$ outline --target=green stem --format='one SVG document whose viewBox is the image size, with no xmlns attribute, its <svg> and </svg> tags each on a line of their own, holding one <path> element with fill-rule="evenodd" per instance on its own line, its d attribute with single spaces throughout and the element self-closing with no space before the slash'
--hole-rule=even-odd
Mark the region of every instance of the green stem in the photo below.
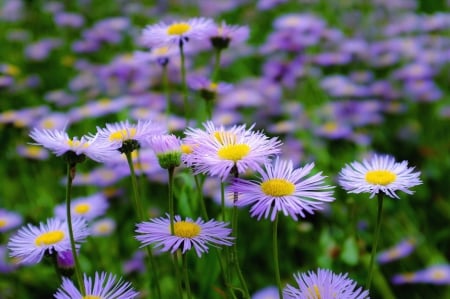
<svg viewBox="0 0 450 299">
<path fill-rule="evenodd" d="M 376 252 L 376 250 L 380 234 L 381 228 L 382 213 L 383 201 L 383 197 L 384 193 L 380 192 L 377 195 L 378 202 L 378 206 L 376 224 L 373 243 L 369 267 L 369 271 L 366 283 L 366 289 L 370 291 L 370 288 L 373 274 L 374 270 L 374 263 Z"/>
<path fill-rule="evenodd" d="M 167 122 L 168 122 L 171 110 L 170 94 L 169 89 L 168 70 L 167 64 L 166 64 L 162 66 L 162 73 L 163 79 L 162 77 L 163 83 L 163 88 L 166 100 L 166 114 Z"/>
<path fill-rule="evenodd" d="M 182 256 L 183 274 L 187 296 L 188 299 L 191 299 L 191 294 L 189 278 L 188 271 L 187 255 L 185 254 L 183 255 Z"/>
<path fill-rule="evenodd" d="M 179 250 L 178 250 L 172 254 L 173 258 L 173 262 L 175 270 L 176 280 L 177 281 L 178 297 L 181 299 L 183 298 L 182 281 L 179 267 L 178 256 Z"/>
<path fill-rule="evenodd" d="M 212 78 L 212 82 L 217 83 L 218 77 L 220 66 L 221 54 L 222 50 L 220 49 L 216 49 L 215 54 L 215 59 L 213 73 Z"/>
<path fill-rule="evenodd" d="M 181 76 L 183 92 L 183 102 L 185 117 L 186 126 L 188 126 L 190 116 L 189 112 L 188 99 L 188 93 L 186 79 L 186 74 L 185 57 L 183 47 L 183 42 L 181 41 L 180 40 L 179 44 L 181 63 Z"/>
<path fill-rule="evenodd" d="M 77 255 L 73 230 L 71 215 L 71 197 L 72 183 L 76 173 L 76 164 L 67 163 L 67 175 L 66 198 L 66 209 L 67 219 L 71 249 L 74 260 L 75 267 L 75 271 L 78 283 L 82 296 L 86 295 L 85 285 L 81 273 L 81 269 Z"/>
<path fill-rule="evenodd" d="M 133 192 L 134 203 L 136 215 L 137 215 L 138 221 L 145 221 L 145 215 L 144 210 L 139 199 L 140 198 L 139 194 L 137 181 L 133 163 L 131 155 L 131 152 L 125 152 L 125 154 L 129 168 Z M 156 288 L 157 298 L 161 298 L 161 293 L 160 288 L 157 271 L 156 269 L 154 257 L 151 249 L 149 246 L 145 246 L 146 250 L 148 254 L 148 260 L 146 259 L 151 265 L 147 265 L 147 269 L 152 269 L 153 277 L 153 283 Z"/>
<path fill-rule="evenodd" d="M 169 180 L 168 184 L 169 202 L 169 208 L 170 226 L 170 231 L 173 236 L 174 234 L 174 208 L 173 189 L 174 169 L 175 168 L 171 167 L 168 170 L 168 174 Z"/>
<path fill-rule="evenodd" d="M 273 223 L 273 257 L 275 274 L 276 282 L 278 287 L 279 299 L 283 299 L 282 287 L 280 273 L 279 267 L 278 248 L 277 232 L 278 222 L 279 217 L 277 212 L 275 219 Z"/>
</svg>

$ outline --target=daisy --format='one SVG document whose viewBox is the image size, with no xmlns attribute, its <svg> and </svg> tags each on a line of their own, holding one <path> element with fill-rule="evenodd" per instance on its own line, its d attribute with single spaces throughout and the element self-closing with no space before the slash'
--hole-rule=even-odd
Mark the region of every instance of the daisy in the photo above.
<svg viewBox="0 0 450 299">
<path fill-rule="evenodd" d="M 112 274 L 108 274 L 104 272 L 100 273 L 96 272 L 94 278 L 88 276 L 84 273 L 85 296 L 83 296 L 70 279 L 63 277 L 63 281 L 61 286 L 54 295 L 54 299 L 79 299 L 86 298 L 119 299 L 131 299 L 136 298 L 140 294 L 134 290 L 129 282 L 122 281 L 122 279 L 117 280 L 116 276 Z"/>
<path fill-rule="evenodd" d="M 266 162 L 263 169 L 257 170 L 261 179 L 255 180 L 246 180 L 238 178 L 233 180 L 229 188 L 231 192 L 238 192 L 240 196 L 235 205 L 242 206 L 252 205 L 250 212 L 252 217 L 256 217 L 259 221 L 262 217 L 269 218 L 274 221 L 277 214 L 280 210 L 285 215 L 297 220 L 299 215 L 304 218 L 305 212 L 313 214 L 315 210 L 320 210 L 325 202 L 330 202 L 334 200 L 332 191 L 328 191 L 333 187 L 324 184 L 324 177 L 321 172 L 307 178 L 314 166 L 314 163 L 308 164 L 301 168 L 294 169 L 292 161 L 285 161 L 277 157 L 274 163 L 270 162 Z"/>
<path fill-rule="evenodd" d="M 170 25 L 163 22 L 156 24 L 147 26 L 142 33 L 142 40 L 143 44 L 149 47 L 158 47 L 173 44 L 182 44 L 191 40 L 200 40 L 206 37 L 206 34 L 213 25 L 213 20 L 206 18 L 193 18 L 186 21 L 172 22 Z"/>
<path fill-rule="evenodd" d="M 174 216 L 174 234 L 172 235 L 170 231 L 170 219 L 168 214 L 166 218 L 161 217 L 137 224 L 136 232 L 140 234 L 135 237 L 145 246 L 151 244 L 157 247 L 162 247 L 160 251 L 165 252 L 169 251 L 173 253 L 179 249 L 184 253 L 194 247 L 198 257 L 201 257 L 202 253 L 208 252 L 208 245 L 216 246 L 221 245 L 228 246 L 232 245 L 231 229 L 226 227 L 228 223 L 211 220 L 205 222 L 199 218 L 195 221 L 189 218 L 183 221 L 179 215 Z"/>
<path fill-rule="evenodd" d="M 64 130 L 39 129 L 35 128 L 30 133 L 31 138 L 36 141 L 35 145 L 40 145 L 50 150 L 58 156 L 61 156 L 67 153 L 74 153 L 76 156 L 81 157 L 86 156 L 95 161 L 99 162 L 103 161 L 112 154 L 113 150 L 96 138 L 99 136 L 83 136 L 80 138 L 76 137 L 70 138 Z"/>
<path fill-rule="evenodd" d="M 83 217 L 86 221 L 90 221 L 96 218 L 105 214 L 107 209 L 109 205 L 105 195 L 102 193 L 98 193 L 85 197 L 75 198 L 71 200 L 71 213 L 72 217 Z M 66 204 L 62 204 L 55 207 L 55 214 L 58 218 L 62 219 L 66 219 Z"/>
<path fill-rule="evenodd" d="M 298 288 L 288 285 L 284 288 L 283 293 L 284 298 L 289 299 L 307 298 L 308 299 L 368 299 L 369 295 L 368 291 L 358 288 L 356 282 L 348 278 L 348 274 L 335 274 L 329 270 L 322 269 L 318 269 L 317 272 L 310 271 L 306 273 L 299 273 L 294 275 Z"/>
<path fill-rule="evenodd" d="M 181 157 L 182 153 L 181 146 L 181 140 L 176 136 L 171 134 L 169 135 L 163 135 L 153 136 L 147 139 L 147 142 L 153 150 L 157 157 L 161 168 L 166 169 L 177 167 L 181 164 Z"/>
<path fill-rule="evenodd" d="M 401 274 L 397 274 L 393 276 L 392 281 L 395 284 L 421 283 L 435 284 L 438 285 L 450 285 L 450 265 L 446 264 L 440 265 L 434 265 L 424 269 L 414 272 L 405 273 Z"/>
<path fill-rule="evenodd" d="M 414 250 L 416 246 L 416 242 L 415 240 L 410 238 L 411 239 L 407 239 L 403 240 L 394 246 L 383 251 L 378 254 L 377 259 L 380 264 L 388 263 L 405 257 L 411 254 Z"/>
<path fill-rule="evenodd" d="M 97 127 L 99 139 L 110 145 L 111 148 L 118 149 L 121 153 L 134 151 L 142 145 L 149 136 L 164 134 L 165 132 L 162 126 L 151 121 L 140 121 L 139 119 L 137 124 L 130 124 L 128 120 L 115 123 L 107 123 L 105 128 L 101 128 Z"/>
<path fill-rule="evenodd" d="M 395 162 L 394 157 L 387 155 L 376 155 L 371 158 L 362 162 L 354 162 L 344 167 L 339 174 L 339 182 L 342 187 L 350 193 L 360 193 L 364 192 L 371 193 L 370 199 L 380 191 L 392 198 L 399 198 L 395 192 L 399 190 L 409 194 L 414 193 L 409 188 L 422 184 L 420 177 L 420 172 L 414 172 L 414 167 L 408 167 L 408 162 L 404 161 L 400 163 Z"/>
<path fill-rule="evenodd" d="M 113 219 L 109 218 L 103 218 L 92 223 L 91 228 L 91 232 L 92 236 L 106 236 L 110 235 L 115 231 L 116 227 L 116 223 Z"/>
<path fill-rule="evenodd" d="M 0 232 L 3 233 L 8 231 L 18 226 L 22 223 L 22 216 L 18 214 L 4 209 L 0 209 Z"/>
<path fill-rule="evenodd" d="M 232 171 L 238 171 L 234 174 L 241 174 L 248 170 L 256 170 L 260 168 L 260 165 L 268 161 L 271 156 L 280 152 L 281 142 L 276 138 L 269 138 L 261 132 L 252 130 L 253 126 L 246 130 L 245 125 L 235 126 L 229 129 L 222 127 L 216 127 L 209 121 L 205 126 L 205 131 L 189 128 L 186 132 L 186 144 L 192 144 L 193 151 L 189 156 L 188 163 L 193 166 L 195 174 L 204 173 L 218 177 L 224 182 Z"/>
<path fill-rule="evenodd" d="M 67 222 L 59 219 L 51 218 L 44 223 L 40 223 L 39 227 L 31 224 L 21 228 L 10 240 L 8 244 L 8 248 L 10 251 L 10 257 L 20 258 L 20 263 L 27 264 L 35 264 L 41 261 L 45 253 L 46 254 L 52 254 L 61 252 L 71 250 L 70 241 Z M 72 222 L 73 233 L 76 247 L 78 250 L 80 246 L 79 242 L 83 242 L 88 235 L 88 229 L 85 221 L 81 218 L 75 218 Z"/>
<path fill-rule="evenodd" d="M 208 36 L 214 48 L 221 50 L 227 48 L 231 44 L 239 44 L 244 42 L 248 39 L 249 35 L 249 28 L 246 26 L 229 25 L 223 20 L 219 25 L 215 25 L 209 29 Z"/>
</svg>

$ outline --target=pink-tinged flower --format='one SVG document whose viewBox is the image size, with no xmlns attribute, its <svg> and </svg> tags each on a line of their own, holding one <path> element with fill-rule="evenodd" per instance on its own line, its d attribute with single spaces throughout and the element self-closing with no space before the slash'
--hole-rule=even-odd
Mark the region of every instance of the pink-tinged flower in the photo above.
<svg viewBox="0 0 450 299">
<path fill-rule="evenodd" d="M 11 237 L 8 246 L 10 252 L 10 256 L 19 259 L 19 263 L 24 264 L 35 264 L 40 262 L 45 254 L 52 254 L 66 251 L 71 249 L 68 227 L 67 222 L 59 219 L 51 218 L 44 223 L 40 223 L 39 227 L 29 224 L 19 229 L 19 230 L 15 235 Z M 83 242 L 88 235 L 88 229 L 85 220 L 81 218 L 74 218 L 72 225 L 76 248 L 79 249 L 80 245 L 79 243 Z"/>
<path fill-rule="evenodd" d="M 159 164 L 161 168 L 166 169 L 178 167 L 181 163 L 181 154 L 182 156 L 181 141 L 177 136 L 171 134 L 169 135 L 161 135 L 153 136 L 147 139 L 147 142 L 157 156 Z"/>
<path fill-rule="evenodd" d="M 182 44 L 191 40 L 198 40 L 205 39 L 208 31 L 213 24 L 213 20 L 206 18 L 193 18 L 186 21 L 179 21 L 168 24 L 161 22 L 157 24 L 147 26 L 142 33 L 142 43 L 149 47 L 158 47 L 173 44 Z"/>
<path fill-rule="evenodd" d="M 3 233 L 8 231 L 18 226 L 22 223 L 22 217 L 20 214 L 3 209 L 0 209 L 0 232 Z"/>
<path fill-rule="evenodd" d="M 399 190 L 409 194 L 414 193 L 409 188 L 422 184 L 420 177 L 420 172 L 414 172 L 414 167 L 408 167 L 408 162 L 404 161 L 400 163 L 395 162 L 395 158 L 388 155 L 374 155 L 371 159 L 367 159 L 362 162 L 353 162 L 343 168 L 339 174 L 339 184 L 350 193 L 359 193 L 366 192 L 371 194 L 370 198 L 381 192 L 392 198 L 399 198 L 395 192 Z"/>
<path fill-rule="evenodd" d="M 137 224 L 137 234 L 136 239 L 142 243 L 143 247 L 151 244 L 157 247 L 162 247 L 160 251 L 164 252 L 169 251 L 173 253 L 179 249 L 184 253 L 193 248 L 199 258 L 204 253 L 208 252 L 208 246 L 232 246 L 231 229 L 226 227 L 228 223 L 211 220 L 206 222 L 199 218 L 195 221 L 189 218 L 183 219 L 177 215 L 174 218 L 174 232 L 172 236 L 171 232 L 169 215 L 165 218 L 161 217 Z"/>
<path fill-rule="evenodd" d="M 213 47 L 220 50 L 227 48 L 230 45 L 243 43 L 248 39 L 249 35 L 249 28 L 246 26 L 230 25 L 223 21 L 219 24 L 216 24 L 210 27 L 208 33 L 207 33 Z"/>
<path fill-rule="evenodd" d="M 411 254 L 414 250 L 416 246 L 416 241 L 413 239 L 405 239 L 407 240 L 403 240 L 394 246 L 385 250 L 381 252 L 377 255 L 377 259 L 380 264 L 388 263 L 402 258 L 407 256 Z"/>
<path fill-rule="evenodd" d="M 54 299 L 68 299 L 81 298 L 85 299 L 89 298 L 120 299 L 132 299 L 138 297 L 139 293 L 134 290 L 129 282 L 126 282 L 112 274 L 108 274 L 104 272 L 100 273 L 96 272 L 94 278 L 88 277 L 85 273 L 84 275 L 85 294 L 87 295 L 83 297 L 81 293 L 70 279 L 63 277 L 62 285 L 54 295 Z"/>
<path fill-rule="evenodd" d="M 328 270 L 322 269 L 318 269 L 317 272 L 310 271 L 306 273 L 298 273 L 294 275 L 298 287 L 294 287 L 288 284 L 283 291 L 284 298 L 289 299 L 307 298 L 308 299 L 369 299 L 369 292 L 360 287 L 358 288 L 357 283 L 349 278 L 347 273 L 343 274 L 336 274 Z"/>
<path fill-rule="evenodd" d="M 78 156 L 84 155 L 93 160 L 100 162 L 105 160 L 113 153 L 113 149 L 98 140 L 97 136 L 89 137 L 83 136 L 80 138 L 76 137 L 70 138 L 66 132 L 62 130 L 53 130 L 43 129 L 41 130 L 36 128 L 31 131 L 30 136 L 36 142 L 35 145 L 40 145 L 50 150 L 58 156 L 61 156 L 69 152 L 73 152 Z"/>
<path fill-rule="evenodd" d="M 261 132 L 252 130 L 253 126 L 246 130 L 246 125 L 234 126 L 227 129 L 222 126 L 217 128 L 212 122 L 207 122 L 204 126 L 206 130 L 188 128 L 183 142 L 191 146 L 192 152 L 185 159 L 188 165 L 191 165 L 196 173 L 204 173 L 221 178 L 222 181 L 226 180 L 230 173 L 235 170 L 239 175 L 249 170 L 258 170 L 262 165 L 269 160 L 271 156 L 280 152 L 281 142 L 276 138 L 269 138 Z"/>
<path fill-rule="evenodd" d="M 404 273 L 395 275 L 392 279 L 393 284 L 403 284 L 424 283 L 440 285 L 450 285 L 450 265 L 435 265 L 425 269 L 414 272 Z"/>
<path fill-rule="evenodd" d="M 72 217 L 83 217 L 86 221 L 90 221 L 96 218 L 105 214 L 107 210 L 109 205 L 105 195 L 102 193 L 98 193 L 85 197 L 75 198 L 71 200 L 71 213 Z M 61 219 L 66 219 L 66 204 L 62 204 L 55 207 L 55 216 Z"/>
<path fill-rule="evenodd" d="M 152 136 L 164 134 L 165 130 L 160 124 L 149 121 L 142 121 L 138 120 L 137 124 L 130 124 L 128 120 L 116 123 L 107 123 L 105 128 L 101 128 L 97 127 L 98 132 L 97 134 L 99 139 L 110 146 L 111 148 L 116 149 L 123 153 L 128 151 L 131 152 L 135 150 L 145 143 L 147 139 Z"/>
<path fill-rule="evenodd" d="M 251 205 L 251 216 L 258 219 L 265 218 L 274 221 L 278 212 L 282 212 L 285 216 L 289 216 L 298 221 L 298 215 L 305 217 L 305 212 L 313 214 L 315 210 L 321 210 L 324 204 L 334 200 L 332 191 L 329 190 L 334 187 L 323 184 L 325 177 L 320 173 L 310 176 L 314 163 L 308 164 L 301 168 L 294 169 L 292 161 L 280 160 L 278 156 L 274 162 L 266 162 L 264 169 L 258 170 L 259 179 L 255 180 L 246 180 L 239 178 L 233 180 L 228 191 L 239 193 L 239 200 L 234 203 L 238 206 L 244 206 Z"/>
</svg>

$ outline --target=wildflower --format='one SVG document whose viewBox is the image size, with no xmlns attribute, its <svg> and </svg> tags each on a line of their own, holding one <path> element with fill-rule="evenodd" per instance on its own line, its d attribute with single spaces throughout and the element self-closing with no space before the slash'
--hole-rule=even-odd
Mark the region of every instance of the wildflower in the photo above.
<svg viewBox="0 0 450 299">
<path fill-rule="evenodd" d="M 259 290 L 253 294 L 251 298 L 254 299 L 279 299 L 279 297 L 278 288 L 274 286 L 269 286 Z"/>
<path fill-rule="evenodd" d="M 103 218 L 92 223 L 91 228 L 91 235 L 94 236 L 106 236 L 111 235 L 114 231 L 116 227 L 116 223 L 113 219 L 109 218 Z"/>
<path fill-rule="evenodd" d="M 140 121 L 136 124 L 130 124 L 128 120 L 117 123 L 106 124 L 106 128 L 101 128 L 97 127 L 99 138 L 103 140 L 113 148 L 118 149 L 122 153 L 131 152 L 139 148 L 147 138 L 153 135 L 159 135 L 164 133 L 164 129 L 160 125 L 156 124 L 151 121 Z"/>
<path fill-rule="evenodd" d="M 393 284 L 421 283 L 425 283 L 441 285 L 446 285 L 450 284 L 450 265 L 435 265 L 425 269 L 414 272 L 399 274 L 395 275 L 392 279 Z"/>
<path fill-rule="evenodd" d="M 368 291 L 361 288 L 357 288 L 357 284 L 349 278 L 347 273 L 343 274 L 335 274 L 329 270 L 323 269 L 318 269 L 317 272 L 310 271 L 306 273 L 298 273 L 293 275 L 299 288 L 288 285 L 283 291 L 284 298 L 289 299 L 305 298 L 312 299 L 330 298 L 337 299 L 368 299 L 369 295 Z"/>
<path fill-rule="evenodd" d="M 365 160 L 361 163 L 355 162 L 345 166 L 341 171 L 339 175 L 339 182 L 342 187 L 350 193 L 357 193 L 366 192 L 371 193 L 371 198 L 380 191 L 392 198 L 399 198 L 395 192 L 399 190 L 409 194 L 414 192 L 408 189 L 422 183 L 419 177 L 420 172 L 414 172 L 414 167 L 408 167 L 408 162 L 404 161 L 398 164 L 393 157 L 388 155 L 381 156 L 376 154 L 369 160 Z"/>
<path fill-rule="evenodd" d="M 53 254 L 69 250 L 71 249 L 67 222 L 59 219 L 51 218 L 44 223 L 40 223 L 39 227 L 29 224 L 21 229 L 9 240 L 8 247 L 11 257 L 20 258 L 20 263 L 29 264 L 35 264 L 41 261 L 45 253 L 46 254 Z M 74 218 L 72 224 L 73 232 L 76 248 L 80 247 L 80 242 L 84 241 L 88 234 L 88 229 L 85 221 L 80 218 Z"/>
<path fill-rule="evenodd" d="M 170 223 L 169 214 L 167 218 L 161 217 L 137 224 L 136 232 L 140 234 L 135 237 L 145 246 L 151 244 L 157 247 L 162 247 L 160 251 L 164 252 L 169 251 L 173 253 L 179 249 L 184 253 L 194 247 L 198 257 L 201 257 L 202 253 L 208 252 L 208 245 L 216 246 L 221 245 L 228 246 L 232 245 L 231 229 L 226 227 L 228 223 L 211 220 L 205 222 L 199 218 L 195 221 L 189 218 L 183 221 L 179 215 L 174 216 L 174 231 L 173 236 L 170 231 Z"/>
<path fill-rule="evenodd" d="M 218 176 L 223 182 L 233 170 L 237 174 L 244 173 L 247 169 L 255 170 L 261 167 L 259 165 L 268 161 L 272 154 L 278 154 L 281 143 L 277 138 L 270 138 L 258 131 L 252 131 L 253 126 L 248 129 L 244 125 L 238 126 L 234 126 L 228 129 L 221 127 L 216 127 L 212 122 L 207 122 L 204 126 L 206 131 L 189 128 L 186 132 L 186 142 L 193 145 L 193 152 L 189 155 L 189 159 L 196 173 L 206 173 L 213 176 Z"/>
<path fill-rule="evenodd" d="M 198 90 L 202 98 L 207 101 L 211 101 L 215 100 L 218 94 L 222 94 L 227 92 L 232 89 L 232 85 L 227 83 L 223 82 L 216 83 L 204 77 L 193 77 L 188 80 L 189 86 L 194 90 Z"/>
<path fill-rule="evenodd" d="M 154 136 L 148 139 L 148 143 L 155 153 L 158 159 L 160 166 L 164 169 L 168 169 L 178 167 L 181 163 L 181 157 L 182 153 L 181 146 L 181 142 L 179 138 L 174 135 L 160 135 L 158 136 Z"/>
<path fill-rule="evenodd" d="M 80 291 L 76 287 L 70 279 L 63 277 L 62 285 L 54 295 L 56 299 L 88 298 L 103 298 L 108 299 L 112 298 L 121 299 L 132 299 L 137 297 L 140 294 L 134 290 L 129 282 L 125 282 L 121 279 L 117 280 L 116 276 L 112 274 L 108 274 L 104 272 L 100 273 L 96 272 L 94 278 L 88 276 L 84 273 L 84 283 L 86 296 L 83 297 Z"/>
<path fill-rule="evenodd" d="M 85 197 L 75 198 L 71 200 L 71 214 L 74 217 L 83 217 L 87 221 L 93 220 L 95 218 L 104 215 L 109 205 L 106 198 L 104 194 L 100 193 L 98 193 Z M 55 214 L 58 218 L 63 219 L 67 218 L 66 211 L 66 204 L 62 204 L 55 207 Z"/>
<path fill-rule="evenodd" d="M 86 156 L 95 161 L 103 161 L 112 154 L 112 150 L 105 146 L 103 142 L 98 142 L 97 136 L 89 137 L 83 136 L 80 138 L 76 137 L 70 138 L 65 130 L 60 130 L 38 129 L 34 128 L 30 133 L 30 137 L 36 141 L 35 145 L 40 145 L 50 150 L 58 156 L 61 156 L 67 153 L 73 153 L 80 158 L 81 162 L 85 156 Z"/>
<path fill-rule="evenodd" d="M 252 205 L 250 212 L 252 217 L 256 217 L 259 221 L 262 217 L 269 218 L 273 221 L 280 210 L 284 215 L 289 216 L 296 220 L 298 215 L 305 217 L 304 211 L 313 214 L 315 210 L 321 209 L 324 202 L 330 202 L 334 200 L 332 196 L 331 186 L 324 185 L 324 177 L 319 173 L 307 178 L 314 166 L 314 162 L 301 168 L 294 169 L 292 161 L 280 160 L 278 156 L 274 163 L 270 162 L 265 163 L 265 169 L 258 170 L 260 180 L 246 180 L 238 178 L 232 181 L 230 187 L 230 191 L 239 193 L 240 196 L 235 205 L 242 206 Z"/>
<path fill-rule="evenodd" d="M 156 47 L 173 44 L 182 44 L 191 40 L 200 40 L 204 38 L 209 29 L 213 24 L 212 19 L 202 18 L 193 18 L 186 21 L 174 22 L 167 24 L 163 22 L 156 24 L 147 26 L 143 31 L 142 36 L 142 42 L 149 47 Z"/>
<path fill-rule="evenodd" d="M 231 44 L 239 44 L 247 40 L 249 36 L 249 28 L 246 26 L 228 25 L 223 21 L 218 25 L 210 26 L 208 34 L 210 41 L 213 47 L 219 50 L 226 49 Z"/>
<path fill-rule="evenodd" d="M 405 239 L 407 240 L 403 240 L 394 246 L 379 253 L 377 257 L 378 262 L 382 264 L 394 261 L 401 258 L 405 257 L 411 254 L 411 252 L 415 249 L 416 245 L 416 244 L 415 240 L 411 239 Z"/>
<path fill-rule="evenodd" d="M 22 217 L 20 214 L 3 209 L 0 209 L 0 232 L 3 233 L 8 231 L 18 226 L 22 223 Z"/>
<path fill-rule="evenodd" d="M 75 268 L 75 263 L 73 255 L 71 250 L 65 250 L 67 251 L 58 252 L 56 258 L 56 265 L 58 269 L 62 274 L 63 275 L 69 277 L 74 274 Z"/>
</svg>

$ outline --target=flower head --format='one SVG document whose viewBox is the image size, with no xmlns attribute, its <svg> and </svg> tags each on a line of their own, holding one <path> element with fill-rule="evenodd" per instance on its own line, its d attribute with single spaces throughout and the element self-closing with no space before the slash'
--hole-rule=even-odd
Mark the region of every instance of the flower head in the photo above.
<svg viewBox="0 0 450 299">
<path fill-rule="evenodd" d="M 73 153 L 79 157 L 86 156 L 93 160 L 100 162 L 106 159 L 113 151 L 113 150 L 98 140 L 96 136 L 89 137 L 83 136 L 80 138 L 76 137 L 70 138 L 64 130 L 35 129 L 30 132 L 30 137 L 35 140 L 37 145 L 40 145 L 50 150 L 58 156 L 61 156 L 68 153 Z"/>
<path fill-rule="evenodd" d="M 183 220 L 177 214 L 174 218 L 174 231 L 173 235 L 171 234 L 169 217 L 165 218 L 161 217 L 137 224 L 136 232 L 140 234 L 135 237 L 145 246 L 151 244 L 157 247 L 161 247 L 162 252 L 170 251 L 172 253 L 179 249 L 184 253 L 190 249 L 194 248 L 198 256 L 201 257 L 202 253 L 208 252 L 208 245 L 217 246 L 219 245 L 228 246 L 232 245 L 231 229 L 226 227 L 228 223 L 211 220 L 205 222 L 199 218 L 195 221 L 189 218 Z"/>
<path fill-rule="evenodd" d="M 107 199 L 103 193 L 98 193 L 85 197 L 75 198 L 71 200 L 71 214 L 75 217 L 82 217 L 86 220 L 89 221 L 100 216 L 104 215 L 109 205 Z M 66 219 L 66 204 L 62 204 L 55 207 L 55 214 L 58 218 L 62 219 Z"/>
<path fill-rule="evenodd" d="M 243 42 L 247 40 L 249 36 L 249 28 L 246 26 L 228 25 L 223 20 L 220 24 L 212 26 L 209 30 L 208 35 L 212 44 L 214 48 L 221 50 L 227 48 L 231 44 L 238 44 Z"/>
<path fill-rule="evenodd" d="M 115 231 L 116 226 L 116 222 L 113 219 L 109 218 L 103 218 L 92 223 L 91 226 L 91 232 L 92 236 L 107 236 L 111 234 Z"/>
<path fill-rule="evenodd" d="M 198 129 L 193 129 L 189 128 L 185 133 L 186 134 L 185 143 L 190 144 L 193 152 L 186 159 L 188 165 L 191 165 L 196 173 L 206 173 L 210 175 L 219 177 L 224 182 L 234 168 L 239 175 L 249 169 L 254 170 L 260 168 L 260 165 L 268 161 L 272 155 L 277 154 L 280 150 L 281 142 L 276 138 L 269 138 L 261 132 L 252 130 L 253 126 L 246 130 L 246 125 L 236 126 L 226 129 L 222 126 L 217 128 L 212 122 L 208 122 L 204 125 L 205 131 Z"/>
<path fill-rule="evenodd" d="M 0 232 L 6 232 L 18 226 L 22 223 L 22 216 L 19 214 L 4 209 L 0 209 Z"/>
<path fill-rule="evenodd" d="M 143 31 L 142 36 L 142 43 L 149 47 L 157 47 L 172 44 L 182 44 L 191 40 L 200 40 L 204 38 L 209 29 L 213 24 L 212 19 L 202 18 L 194 18 L 184 21 L 172 22 L 170 25 L 163 22 L 156 24 L 147 26 Z"/>
<path fill-rule="evenodd" d="M 173 168 L 179 166 L 181 163 L 181 157 L 182 153 L 181 146 L 181 142 L 179 138 L 174 135 L 163 135 L 153 136 L 148 139 L 148 143 L 155 153 L 158 159 L 160 166 L 165 169 Z"/>
<path fill-rule="evenodd" d="M 371 193 L 371 198 L 376 194 L 382 192 L 392 198 L 399 198 L 395 192 L 399 190 L 409 194 L 414 193 L 408 188 L 421 184 L 420 176 L 420 172 L 414 172 L 414 167 L 408 167 L 408 162 L 404 161 L 400 163 L 395 162 L 395 160 L 392 156 L 384 155 L 386 156 L 374 155 L 371 159 L 361 162 L 354 162 L 344 167 L 339 174 L 339 182 L 342 187 L 350 193 L 359 193 L 366 192 Z"/>
<path fill-rule="evenodd" d="M 131 152 L 139 148 L 146 140 L 149 136 L 164 134 L 165 131 L 161 125 L 153 123 L 152 121 L 141 121 L 139 120 L 137 124 L 130 124 L 128 120 L 116 123 L 107 123 L 105 128 L 101 128 L 97 127 L 99 138 L 102 140 L 112 148 L 116 149 L 123 153 L 127 152 Z"/>
<path fill-rule="evenodd" d="M 395 275 L 392 279 L 393 284 L 421 283 L 425 283 L 441 285 L 450 285 L 450 265 L 443 265 L 436 265 L 414 272 L 399 274 Z"/>
<path fill-rule="evenodd" d="M 112 299 L 132 299 L 137 297 L 140 294 L 134 290 L 129 282 L 125 282 L 120 279 L 117 281 L 116 275 L 108 274 L 104 272 L 100 273 L 96 272 L 94 278 L 88 276 L 84 273 L 84 283 L 86 296 L 83 297 L 80 291 L 76 287 L 70 279 L 63 277 L 62 285 L 54 295 L 55 299 L 68 299 L 79 298 L 83 299 L 88 298 L 93 299 L 97 298 Z"/>
<path fill-rule="evenodd" d="M 368 299 L 369 295 L 368 291 L 358 288 L 356 282 L 350 279 L 347 274 L 335 274 L 329 270 L 322 269 L 318 269 L 317 272 L 298 273 L 294 275 L 298 288 L 288 285 L 283 291 L 284 298 L 289 299 L 305 298 L 312 299 Z"/>
<path fill-rule="evenodd" d="M 278 156 L 274 163 L 268 162 L 265 163 L 265 169 L 257 170 L 261 179 L 255 180 L 246 180 L 238 178 L 232 181 L 230 187 L 230 191 L 239 193 L 239 199 L 235 204 L 239 206 L 243 206 L 252 205 L 250 212 L 253 217 L 262 218 L 270 218 L 273 222 L 278 212 L 283 212 L 284 215 L 289 216 L 296 220 L 298 215 L 305 217 L 305 211 L 311 214 L 316 210 L 321 209 L 324 203 L 333 201 L 331 186 L 324 185 L 324 177 L 319 173 L 307 178 L 314 166 L 313 162 L 302 168 L 294 169 L 292 161 L 288 161 L 280 160 Z"/>
<path fill-rule="evenodd" d="M 394 246 L 385 250 L 381 252 L 377 255 L 377 259 L 380 264 L 388 263 L 407 256 L 411 254 L 414 250 L 416 246 L 416 241 L 413 239 L 405 239 L 400 242 Z"/>
<path fill-rule="evenodd" d="M 45 253 L 46 254 L 52 254 L 71 250 L 68 228 L 67 222 L 59 219 L 51 218 L 44 223 L 40 223 L 39 227 L 29 224 L 21 229 L 9 240 L 8 247 L 11 257 L 20 258 L 20 263 L 27 264 L 35 264 L 41 261 Z M 72 223 L 73 232 L 77 250 L 80 246 L 80 242 L 84 241 L 88 234 L 88 229 L 85 221 L 81 218 L 75 218 Z"/>
</svg>

